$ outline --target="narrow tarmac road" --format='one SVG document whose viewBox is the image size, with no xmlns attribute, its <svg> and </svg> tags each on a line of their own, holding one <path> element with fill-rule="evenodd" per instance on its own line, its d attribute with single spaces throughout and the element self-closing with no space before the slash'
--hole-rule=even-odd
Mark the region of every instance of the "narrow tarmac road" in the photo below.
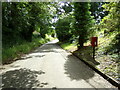
<svg viewBox="0 0 120 90">
<path fill-rule="evenodd" d="M 99 88 L 104 88 L 105 90 L 108 88 L 114 89 L 116 88 L 109 83 L 109 82 L 104 79 L 98 74 L 90 68 L 87 66 L 81 61 L 70 53 L 62 49 L 56 44 L 57 40 L 56 41 L 50 42 L 41 46 L 31 53 L 23 57 L 19 60 L 11 64 L 2 66 L 1 72 L 0 74 L 2 74 L 2 87 L 8 88 L 10 87 L 19 88 L 23 87 L 21 88 L 94 88 L 91 90 L 96 90 Z"/>
</svg>

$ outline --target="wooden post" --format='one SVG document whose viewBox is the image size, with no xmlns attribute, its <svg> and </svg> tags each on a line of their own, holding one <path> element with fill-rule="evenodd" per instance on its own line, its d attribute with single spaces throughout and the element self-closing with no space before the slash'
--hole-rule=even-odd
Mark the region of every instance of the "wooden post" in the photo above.
<svg viewBox="0 0 120 90">
<path fill-rule="evenodd" d="M 93 58 L 95 61 L 95 47 L 93 47 Z"/>
<path fill-rule="evenodd" d="M 98 37 L 91 37 L 91 44 L 93 48 L 93 58 L 95 61 L 95 48 L 98 44 Z"/>
</svg>

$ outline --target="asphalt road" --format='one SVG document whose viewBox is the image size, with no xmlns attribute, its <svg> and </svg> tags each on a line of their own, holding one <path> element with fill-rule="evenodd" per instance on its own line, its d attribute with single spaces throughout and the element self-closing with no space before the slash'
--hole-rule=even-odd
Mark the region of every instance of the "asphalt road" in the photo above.
<svg viewBox="0 0 120 90">
<path fill-rule="evenodd" d="M 70 53 L 65 51 L 56 44 L 57 40 L 50 42 L 41 46 L 31 53 L 14 62 L 11 64 L 2 66 L 0 74 L 2 75 L 2 87 L 4 88 L 8 88 L 12 87 L 17 88 L 57 88 L 92 88 L 92 90 L 96 90 L 100 88 L 106 89 L 116 89 L 115 87 L 111 85 L 111 84 L 98 74 L 90 68 L 77 58 Z"/>
</svg>

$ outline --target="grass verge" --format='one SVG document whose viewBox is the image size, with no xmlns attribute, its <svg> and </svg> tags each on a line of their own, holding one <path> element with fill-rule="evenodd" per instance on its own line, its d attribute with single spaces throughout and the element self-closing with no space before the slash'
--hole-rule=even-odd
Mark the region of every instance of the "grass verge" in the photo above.
<svg viewBox="0 0 120 90">
<path fill-rule="evenodd" d="M 73 51 L 77 50 L 77 46 L 75 45 L 78 43 L 74 43 L 64 42 L 58 42 L 59 45 L 64 49 L 72 52 Z"/>
<path fill-rule="evenodd" d="M 34 38 L 32 42 L 23 42 L 22 44 L 13 46 L 14 47 L 8 48 L 3 48 L 2 51 L 2 64 L 7 64 L 12 62 L 21 57 L 21 55 L 26 54 L 30 52 L 37 47 L 42 45 L 43 44 L 48 42 L 49 41 L 51 40 L 48 38 L 42 39 L 44 38 Z"/>
</svg>

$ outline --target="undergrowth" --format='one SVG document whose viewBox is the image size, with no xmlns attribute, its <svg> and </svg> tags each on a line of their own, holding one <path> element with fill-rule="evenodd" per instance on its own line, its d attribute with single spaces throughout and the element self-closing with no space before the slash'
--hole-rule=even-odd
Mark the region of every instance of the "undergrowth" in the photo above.
<svg viewBox="0 0 120 90">
<path fill-rule="evenodd" d="M 41 38 L 34 38 L 32 42 L 25 42 L 25 41 L 19 45 L 15 45 L 11 47 L 2 48 L 2 63 L 5 64 L 10 62 L 13 61 L 21 56 L 21 55 L 29 53 L 30 51 L 43 44 L 51 40 L 47 37 L 45 39 Z"/>
</svg>

